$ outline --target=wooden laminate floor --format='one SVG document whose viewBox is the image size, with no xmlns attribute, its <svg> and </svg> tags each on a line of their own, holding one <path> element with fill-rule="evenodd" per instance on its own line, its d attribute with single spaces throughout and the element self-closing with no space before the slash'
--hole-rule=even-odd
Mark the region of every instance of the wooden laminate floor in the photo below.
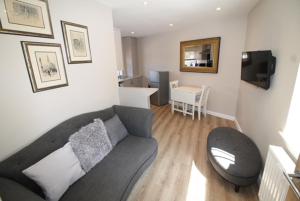
<svg viewBox="0 0 300 201">
<path fill-rule="evenodd" d="M 241 188 L 239 193 L 234 192 L 233 186 L 220 177 L 214 170 L 207 159 L 206 150 L 206 142 L 209 132 L 214 128 L 221 126 L 235 127 L 234 122 L 208 115 L 200 121 L 196 120 L 193 121 L 190 116 L 184 117 L 179 113 L 171 114 L 170 106 L 166 106 L 160 107 L 152 106 L 152 109 L 155 114 L 155 119 L 153 127 L 154 136 L 157 140 L 159 145 L 158 155 L 155 161 L 139 180 L 127 201 L 257 201 L 257 186 Z"/>
</svg>

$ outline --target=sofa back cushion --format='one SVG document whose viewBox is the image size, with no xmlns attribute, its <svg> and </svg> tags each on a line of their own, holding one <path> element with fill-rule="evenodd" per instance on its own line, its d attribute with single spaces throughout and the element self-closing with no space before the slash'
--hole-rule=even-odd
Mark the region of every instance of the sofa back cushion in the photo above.
<svg viewBox="0 0 300 201">
<path fill-rule="evenodd" d="M 106 126 L 107 133 L 111 142 L 112 145 L 114 146 L 119 142 L 125 138 L 128 134 L 128 132 L 124 125 L 119 118 L 118 115 L 114 115 L 114 117 L 104 122 L 105 128 Z"/>
<path fill-rule="evenodd" d="M 5 160 L 0 163 L 0 177 L 3 177 L 11 179 L 23 185 L 32 191 L 44 197 L 42 190 L 36 183 L 26 177 L 22 172 L 25 169 L 29 167 L 48 155 L 63 146 L 67 143 L 70 136 L 71 135 L 76 132 L 82 127 L 94 121 L 94 119 L 99 118 L 105 121 L 113 117 L 115 113 L 114 112 L 113 108 L 109 108 L 101 111 L 87 113 L 76 116 L 65 121 L 50 130 L 35 141 L 29 145 Z"/>
</svg>

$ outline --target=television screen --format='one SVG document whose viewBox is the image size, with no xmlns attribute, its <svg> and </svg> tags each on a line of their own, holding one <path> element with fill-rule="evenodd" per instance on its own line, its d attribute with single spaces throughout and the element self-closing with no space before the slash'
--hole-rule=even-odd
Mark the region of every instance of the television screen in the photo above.
<svg viewBox="0 0 300 201">
<path fill-rule="evenodd" d="M 267 89 L 270 87 L 270 78 L 273 73 L 274 73 L 275 67 L 275 59 L 272 55 L 271 50 L 266 50 L 268 51 L 263 51 L 243 52 L 242 55 L 242 62 L 241 79 L 245 81 L 255 85 L 262 88 Z"/>
</svg>

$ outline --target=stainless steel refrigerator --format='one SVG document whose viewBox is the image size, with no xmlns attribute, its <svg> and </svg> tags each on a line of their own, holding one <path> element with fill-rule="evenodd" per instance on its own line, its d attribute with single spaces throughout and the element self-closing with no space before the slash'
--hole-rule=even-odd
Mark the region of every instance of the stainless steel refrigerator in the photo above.
<svg viewBox="0 0 300 201">
<path fill-rule="evenodd" d="M 158 91 L 152 95 L 150 97 L 151 104 L 159 106 L 161 106 L 169 103 L 169 72 L 167 71 L 150 71 L 149 82 L 149 87 L 152 88 L 158 88 Z"/>
</svg>

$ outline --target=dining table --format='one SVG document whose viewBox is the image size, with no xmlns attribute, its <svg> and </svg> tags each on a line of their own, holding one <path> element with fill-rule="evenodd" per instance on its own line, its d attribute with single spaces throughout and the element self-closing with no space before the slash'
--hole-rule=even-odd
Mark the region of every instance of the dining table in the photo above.
<svg viewBox="0 0 300 201">
<path fill-rule="evenodd" d="M 202 94 L 202 87 L 200 86 L 180 86 L 172 89 L 171 90 L 171 94 L 172 108 L 172 112 L 177 111 L 181 112 L 185 115 L 187 114 L 191 114 L 193 117 L 195 107 L 196 97 Z M 182 108 L 180 109 L 174 107 L 175 102 L 176 103 L 182 103 Z M 189 104 L 190 105 L 192 106 L 192 112 L 188 112 L 187 109 Z"/>
</svg>

